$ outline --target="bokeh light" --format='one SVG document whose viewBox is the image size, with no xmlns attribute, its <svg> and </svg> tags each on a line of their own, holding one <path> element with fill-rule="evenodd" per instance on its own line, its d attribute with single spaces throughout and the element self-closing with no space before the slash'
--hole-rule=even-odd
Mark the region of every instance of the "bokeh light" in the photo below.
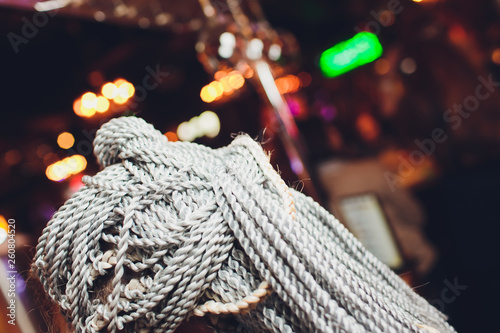
<svg viewBox="0 0 500 333">
<path fill-rule="evenodd" d="M 91 92 L 86 92 L 88 93 L 83 94 L 81 98 L 82 108 L 89 109 L 94 109 L 97 103 L 97 98 L 96 94 Z"/>
<path fill-rule="evenodd" d="M 101 91 L 102 95 L 108 99 L 113 99 L 117 96 L 118 92 L 118 89 L 115 84 L 111 83 L 107 83 L 102 87 Z"/>
<path fill-rule="evenodd" d="M 81 110 L 81 100 L 79 97 L 78 99 L 74 101 L 73 105 L 73 109 L 76 115 L 83 117 L 83 114 Z"/>
<path fill-rule="evenodd" d="M 179 139 L 176 133 L 175 133 L 171 131 L 169 131 L 164 134 L 170 142 L 175 142 L 179 140 Z"/>
<path fill-rule="evenodd" d="M 120 95 L 117 95 L 117 97 L 116 95 L 114 99 L 113 97 L 113 102 L 115 102 L 117 104 L 121 105 L 126 103 L 128 99 L 127 97 L 124 97 Z"/>
<path fill-rule="evenodd" d="M 204 135 L 210 138 L 214 138 L 219 134 L 220 130 L 220 122 L 219 118 L 215 112 L 211 111 L 204 111 L 198 118 L 198 124 L 199 134 Z"/>
<path fill-rule="evenodd" d="M 135 92 L 135 88 L 134 87 L 131 83 L 127 82 L 124 82 L 118 86 L 118 95 L 120 95 L 122 97 L 127 99 L 132 97 L 133 96 Z"/>
<path fill-rule="evenodd" d="M 380 75 L 384 75 L 388 73 L 391 67 L 389 60 L 388 60 L 384 58 L 377 60 L 374 65 L 374 69 L 376 73 Z"/>
<path fill-rule="evenodd" d="M 244 85 L 245 81 L 244 76 L 237 72 L 233 72 L 228 75 L 228 83 L 231 88 L 235 90 L 240 88 Z"/>
<path fill-rule="evenodd" d="M 192 141 L 196 139 L 196 130 L 192 125 L 187 122 L 183 122 L 178 126 L 177 131 L 177 135 L 179 139 L 179 140 L 186 141 Z"/>
<path fill-rule="evenodd" d="M 64 132 L 60 133 L 57 139 L 57 143 L 59 146 L 60 147 L 64 149 L 68 149 L 72 147 L 73 146 L 75 141 L 74 137 L 71 133 L 67 132 Z"/>
<path fill-rule="evenodd" d="M 86 159 L 81 155 L 75 155 L 56 162 L 48 166 L 46 170 L 46 175 L 49 180 L 56 181 L 61 181 L 71 176 L 79 173 L 86 169 L 87 163 Z"/>
<path fill-rule="evenodd" d="M 6 241 L 8 234 L 8 225 L 7 221 L 3 215 L 0 215 L 0 245 L 4 243 Z"/>
<path fill-rule="evenodd" d="M 102 113 L 106 112 L 109 109 L 110 105 L 108 99 L 103 96 L 98 96 L 97 99 L 96 107 L 95 108 L 97 112 Z"/>
<path fill-rule="evenodd" d="M 356 34 L 352 39 L 339 43 L 322 53 L 320 59 L 319 64 L 324 76 L 331 78 L 336 77 L 363 65 L 372 62 L 381 56 L 383 49 L 376 35 L 367 31 Z"/>
<path fill-rule="evenodd" d="M 400 70 L 405 74 L 411 74 L 415 72 L 417 68 L 417 65 L 414 59 L 412 58 L 406 57 L 408 58 L 403 59 L 400 65 Z"/>
<path fill-rule="evenodd" d="M 11 149 L 5 153 L 4 158 L 6 164 L 11 166 L 14 165 L 18 164 L 21 161 L 22 157 L 19 151 L 15 149 Z"/>
<path fill-rule="evenodd" d="M 238 71 L 232 71 L 228 73 L 224 71 L 217 71 L 214 75 L 215 80 L 210 83 L 202 88 L 200 92 L 200 96 L 203 101 L 207 103 L 210 103 L 221 98 L 224 95 L 228 95 L 232 94 L 235 90 L 240 89 L 245 83 L 245 77 Z"/>
<path fill-rule="evenodd" d="M 187 121 L 180 124 L 177 129 L 177 135 L 179 140 L 186 141 L 193 141 L 199 137 L 206 136 L 210 138 L 214 138 L 219 134 L 220 130 L 220 122 L 219 118 L 215 112 L 211 111 L 206 111 L 198 116 L 194 117 Z M 168 133 L 164 134 L 167 135 Z"/>
<path fill-rule="evenodd" d="M 491 57 L 492 62 L 498 65 L 499 63 L 500 65 L 500 48 L 497 48 L 493 50 Z"/>
<path fill-rule="evenodd" d="M 279 92 L 283 94 L 297 92 L 301 85 L 300 79 L 297 76 L 293 75 L 287 75 L 287 76 L 276 79 L 275 82 Z"/>
</svg>

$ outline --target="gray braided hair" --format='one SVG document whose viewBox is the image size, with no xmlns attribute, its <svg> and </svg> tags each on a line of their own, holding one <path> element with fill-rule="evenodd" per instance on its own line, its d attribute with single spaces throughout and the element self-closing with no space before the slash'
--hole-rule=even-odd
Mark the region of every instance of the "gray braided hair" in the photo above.
<svg viewBox="0 0 500 333">
<path fill-rule="evenodd" d="M 84 177 L 84 186 L 60 208 L 45 228 L 37 246 L 33 269 L 51 300 L 57 303 L 76 332 L 173 332 L 183 320 L 192 316 L 232 316 L 237 322 L 234 332 L 379 332 L 456 332 L 446 321 L 444 315 L 415 293 L 402 280 L 364 248 L 334 217 L 310 198 L 287 187 L 270 165 L 269 158 L 258 144 L 246 135 L 238 136 L 229 146 L 214 150 L 194 143 L 172 142 L 140 118 L 124 117 L 111 120 L 98 130 L 94 143 L 97 160 L 105 168 L 93 177 Z"/>
</svg>

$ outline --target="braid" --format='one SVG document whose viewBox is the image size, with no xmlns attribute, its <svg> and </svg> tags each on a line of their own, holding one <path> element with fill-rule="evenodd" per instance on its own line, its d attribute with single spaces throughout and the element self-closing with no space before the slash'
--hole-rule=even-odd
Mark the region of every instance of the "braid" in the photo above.
<svg viewBox="0 0 500 333">
<path fill-rule="evenodd" d="M 257 143 L 242 134 L 231 145 L 215 150 L 192 143 L 168 141 L 166 137 L 138 117 L 112 119 L 98 131 L 94 143 L 97 160 L 105 168 L 95 176 L 82 178 L 86 185 L 62 206 L 48 224 L 39 240 L 33 267 L 49 298 L 56 302 L 77 332 L 172 332 L 189 316 L 232 316 L 237 324 L 230 328 L 219 328 L 219 332 L 380 332 L 455 332 L 443 315 L 411 290 L 399 277 L 367 251 L 335 218 L 310 198 L 287 187 L 269 163 L 269 158 Z"/>
</svg>

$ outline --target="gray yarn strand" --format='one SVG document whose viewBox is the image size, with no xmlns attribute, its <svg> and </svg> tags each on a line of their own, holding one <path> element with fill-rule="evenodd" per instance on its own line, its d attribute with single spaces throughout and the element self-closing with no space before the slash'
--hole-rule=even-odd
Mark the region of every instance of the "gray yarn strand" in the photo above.
<svg viewBox="0 0 500 333">
<path fill-rule="evenodd" d="M 140 118 L 129 117 L 110 120 L 98 130 L 94 143 L 94 151 L 99 163 L 104 169 L 93 177 L 83 177 L 85 186 L 64 204 L 48 223 L 38 242 L 33 267 L 49 298 L 60 306 L 62 311 L 77 333 L 115 332 L 172 332 L 203 304 L 228 304 L 232 309 L 244 299 L 254 300 L 253 292 L 266 280 L 272 294 L 233 316 L 237 325 L 231 329 L 215 327 L 218 332 L 255 332 L 396 333 L 431 332 L 451 333 L 456 331 L 446 322 L 446 317 L 418 295 L 396 275 L 370 253 L 330 214 L 310 198 L 292 189 L 283 189 L 282 182 L 269 165 L 269 158 L 258 144 L 245 135 L 237 137 L 229 146 L 215 150 L 192 143 L 172 142 Z M 295 213 L 290 214 L 287 192 Z"/>
</svg>

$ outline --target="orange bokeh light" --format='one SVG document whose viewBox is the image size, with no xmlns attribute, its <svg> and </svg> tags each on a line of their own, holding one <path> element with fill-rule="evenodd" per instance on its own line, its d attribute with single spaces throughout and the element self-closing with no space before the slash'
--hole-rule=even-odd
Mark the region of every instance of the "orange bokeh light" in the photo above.
<svg viewBox="0 0 500 333">
<path fill-rule="evenodd" d="M 491 56 L 491 60 L 496 64 L 500 64 L 500 48 L 495 48 L 497 49 L 494 49 Z"/>
<path fill-rule="evenodd" d="M 283 94 L 296 92 L 300 87 L 301 86 L 301 82 L 297 76 L 293 75 L 287 75 L 289 76 L 279 78 L 275 80 L 276 85 L 280 93 Z"/>
<path fill-rule="evenodd" d="M 121 78 L 117 79 L 114 82 L 114 83 L 116 87 L 120 87 L 123 83 L 127 83 L 127 81 Z"/>
<path fill-rule="evenodd" d="M 76 115 L 83 117 L 83 114 L 81 110 L 81 100 L 80 98 L 76 100 L 75 100 L 73 105 L 73 109 Z"/>
<path fill-rule="evenodd" d="M 173 142 L 175 142 L 179 140 L 177 134 L 173 132 L 169 131 L 164 134 L 168 139 L 168 141 Z"/>
<path fill-rule="evenodd" d="M 214 79 L 219 81 L 223 78 L 227 76 L 227 73 L 224 71 L 217 71 L 214 75 Z"/>
<path fill-rule="evenodd" d="M 58 146 L 64 149 L 68 149 L 72 147 L 74 145 L 75 139 L 73 135 L 71 133 L 67 132 L 63 132 L 58 136 L 57 140 Z"/>
<path fill-rule="evenodd" d="M 235 90 L 240 88 L 244 85 L 245 79 L 242 74 L 237 71 L 233 71 L 227 74 L 223 71 L 218 71 L 214 76 L 217 80 L 213 81 L 209 84 L 203 87 L 200 92 L 200 96 L 203 101 L 207 103 L 210 103 L 221 98 L 224 94 L 229 95 Z"/>
</svg>

